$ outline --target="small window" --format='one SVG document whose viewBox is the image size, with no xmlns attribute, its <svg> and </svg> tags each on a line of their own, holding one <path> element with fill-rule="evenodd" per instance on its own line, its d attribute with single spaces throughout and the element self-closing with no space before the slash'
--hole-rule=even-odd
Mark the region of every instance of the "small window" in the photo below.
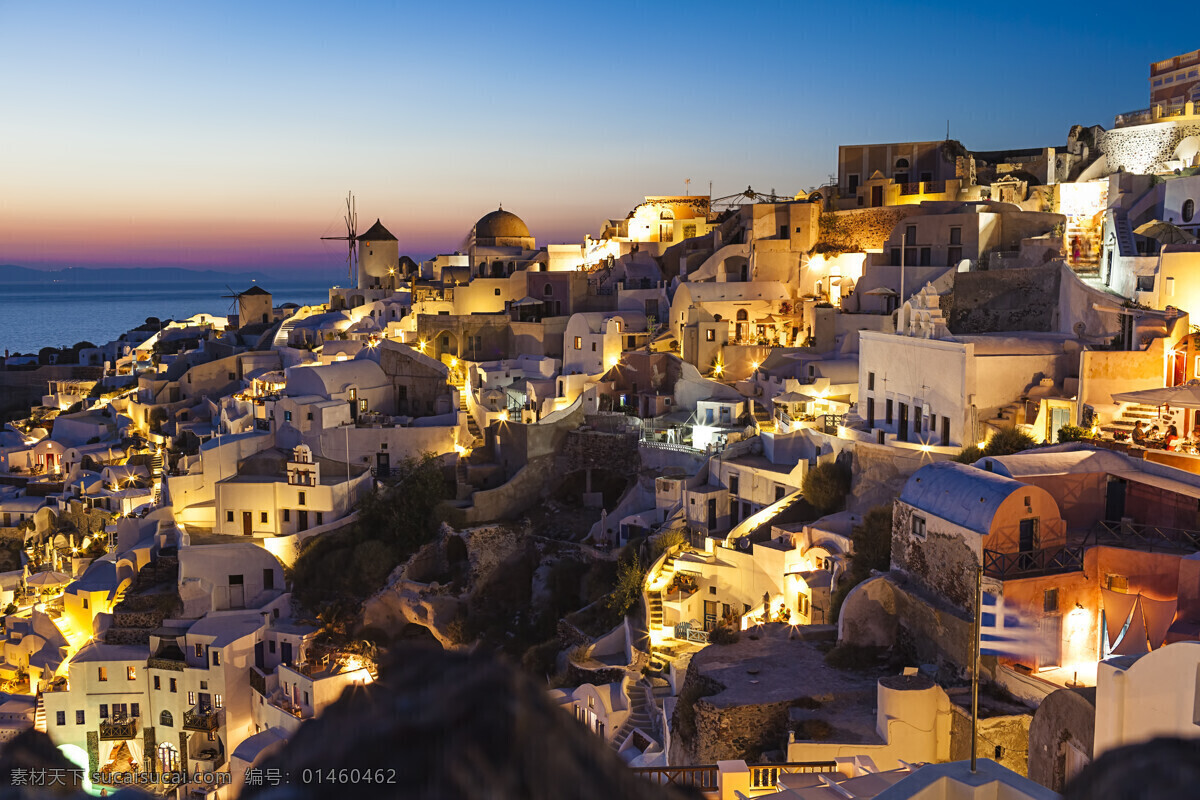
<svg viewBox="0 0 1200 800">
<path fill-rule="evenodd" d="M 177 692 L 177 678 L 169 678 L 169 690 L 172 694 Z"/>
<path fill-rule="evenodd" d="M 165 727 L 173 727 L 173 717 L 170 711 L 165 710 L 160 713 L 160 724 Z"/>
<path fill-rule="evenodd" d="M 226 521 L 232 523 L 234 520 L 234 511 L 226 511 Z"/>
<path fill-rule="evenodd" d="M 86 610 L 87 609 L 89 608 L 89 601 L 86 597 L 82 599 L 82 608 Z"/>
<path fill-rule="evenodd" d="M 282 518 L 283 522 L 290 522 L 290 509 L 282 509 Z"/>
<path fill-rule="evenodd" d="M 729 486 L 729 493 L 732 495 L 738 495 L 739 489 L 739 475 L 735 474 L 730 477 Z"/>
<path fill-rule="evenodd" d="M 915 243 L 917 238 L 917 229 L 915 225 L 906 226 L 905 238 L 907 246 Z"/>
<path fill-rule="evenodd" d="M 591 344 L 591 351 L 596 353 L 597 349 L 597 344 L 594 340 Z"/>
<path fill-rule="evenodd" d="M 204 659 L 204 648 L 203 644 L 195 644 L 194 646 L 195 658 L 202 660 Z"/>
<path fill-rule="evenodd" d="M 318 511 L 316 514 L 316 525 L 321 526 L 323 523 L 323 512 Z"/>
<path fill-rule="evenodd" d="M 874 390 L 875 386 L 875 372 L 869 372 L 868 375 L 867 387 L 868 391 Z"/>
<path fill-rule="evenodd" d="M 575 336 L 574 339 L 574 349 L 578 351 L 582 349 L 582 345 L 583 341 L 581 336 Z"/>
<path fill-rule="evenodd" d="M 1143 275 L 1136 278 L 1136 291 L 1141 292 L 1150 292 L 1154 290 L 1155 280 L 1155 275 Z"/>
<path fill-rule="evenodd" d="M 292 411 L 284 411 L 284 418 L 286 422 L 292 422 Z"/>
<path fill-rule="evenodd" d="M 102 682 L 107 682 L 107 671 L 106 667 L 98 667 L 98 680 Z"/>
<path fill-rule="evenodd" d="M 160 676 L 155 675 L 153 678 L 153 690 L 161 690 L 161 680 Z"/>
<path fill-rule="evenodd" d="M 304 692 L 303 693 L 303 702 L 306 707 L 309 703 L 309 695 L 307 691 L 306 691 Z"/>
<path fill-rule="evenodd" d="M 926 538 L 926 521 L 924 517 L 913 515 L 911 519 L 911 533 L 913 537 L 923 540 Z"/>
<path fill-rule="evenodd" d="M 898 169 L 905 169 L 909 168 L 910 164 L 907 158 L 898 158 L 895 163 L 895 167 Z"/>
<path fill-rule="evenodd" d="M 776 485 L 775 490 L 775 502 L 783 499 L 785 495 L 786 490 L 784 486 L 780 485 Z"/>
<path fill-rule="evenodd" d="M 500 288 L 496 288 L 495 290 L 494 288 L 494 295 L 496 296 L 500 296 L 501 294 L 501 290 Z"/>
<path fill-rule="evenodd" d="M 949 244 L 954 245 L 961 245 L 962 241 L 962 227 L 951 227 L 949 231 L 950 238 L 949 239 Z"/>
<path fill-rule="evenodd" d="M 136 667 L 132 666 L 127 666 L 127 680 L 136 680 Z"/>
<path fill-rule="evenodd" d="M 709 588 L 708 586 L 710 595 L 715 595 L 716 593 L 716 589 L 715 585 L 710 585 Z"/>
<path fill-rule="evenodd" d="M 66 711 L 57 711 L 56 714 L 56 724 L 59 726 L 66 726 Z"/>
<path fill-rule="evenodd" d="M 211 651 L 212 657 L 212 666 L 220 666 L 221 664 L 220 651 L 215 649 Z"/>
<path fill-rule="evenodd" d="M 302 506 L 306 504 L 306 494 L 303 490 L 298 493 L 298 505 Z"/>
<path fill-rule="evenodd" d="M 1189 198 L 1184 203 L 1182 209 L 1182 218 L 1184 222 L 1191 222 L 1194 216 L 1195 206 L 1194 200 Z"/>
<path fill-rule="evenodd" d="M 706 329 L 706 341 L 712 342 L 715 341 L 715 329 Z"/>
<path fill-rule="evenodd" d="M 1056 613 L 1059 609 L 1059 597 L 1057 588 L 1043 590 L 1043 611 L 1046 613 Z"/>
<path fill-rule="evenodd" d="M 187 701 L 189 706 L 195 705 L 196 699 L 194 691 L 188 691 L 187 696 Z"/>
<path fill-rule="evenodd" d="M 76 725 L 85 725 L 85 710 L 76 710 Z"/>
<path fill-rule="evenodd" d="M 200 681 L 200 690 L 203 691 L 207 691 L 208 687 L 208 681 Z"/>
<path fill-rule="evenodd" d="M 274 654 L 276 651 L 276 644 L 275 640 L 268 640 L 268 649 L 269 653 Z"/>
<path fill-rule="evenodd" d="M 223 708 L 223 699 L 221 694 L 218 693 L 214 695 L 214 707 L 218 709 Z"/>
<path fill-rule="evenodd" d="M 312 421 L 313 419 L 313 412 L 307 412 L 307 413 L 306 417 L 308 421 Z"/>
<path fill-rule="evenodd" d="M 103 720 L 104 719 L 108 719 L 108 704 L 101 704 L 99 707 L 99 718 Z"/>
<path fill-rule="evenodd" d="M 268 512 L 260 512 L 260 521 L 263 525 L 268 523 Z"/>
</svg>

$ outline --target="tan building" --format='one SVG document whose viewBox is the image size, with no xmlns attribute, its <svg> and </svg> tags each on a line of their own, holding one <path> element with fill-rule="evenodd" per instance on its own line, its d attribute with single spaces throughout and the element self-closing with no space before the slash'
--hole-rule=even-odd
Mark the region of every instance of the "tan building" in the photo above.
<svg viewBox="0 0 1200 800">
<path fill-rule="evenodd" d="M 1150 64 L 1150 105 L 1177 106 L 1200 99 L 1200 49 Z"/>
</svg>

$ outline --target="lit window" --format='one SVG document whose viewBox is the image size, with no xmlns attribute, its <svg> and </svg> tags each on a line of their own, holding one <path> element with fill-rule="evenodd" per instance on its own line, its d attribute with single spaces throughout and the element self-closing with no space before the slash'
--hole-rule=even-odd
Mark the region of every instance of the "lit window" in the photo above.
<svg viewBox="0 0 1200 800">
<path fill-rule="evenodd" d="M 161 681 L 160 676 L 155 675 L 153 678 L 153 690 L 161 690 Z"/>
<path fill-rule="evenodd" d="M 268 512 L 260 512 L 260 521 L 263 525 L 268 523 Z"/>
<path fill-rule="evenodd" d="M 98 680 L 102 682 L 107 682 L 107 671 L 105 667 L 98 667 Z"/>
<path fill-rule="evenodd" d="M 578 351 L 578 350 L 582 350 L 582 345 L 583 341 L 581 336 L 575 336 L 574 339 L 574 349 Z"/>
<path fill-rule="evenodd" d="M 128 666 L 127 669 L 127 679 L 133 681 L 131 680 L 136 680 L 136 668 L 133 666 Z"/>
</svg>

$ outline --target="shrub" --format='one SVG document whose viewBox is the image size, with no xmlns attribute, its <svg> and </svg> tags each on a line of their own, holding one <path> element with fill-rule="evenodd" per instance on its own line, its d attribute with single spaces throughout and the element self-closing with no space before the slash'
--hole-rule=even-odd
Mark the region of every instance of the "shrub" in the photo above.
<svg viewBox="0 0 1200 800">
<path fill-rule="evenodd" d="M 831 725 L 825 719 L 808 719 L 800 721 L 795 730 L 795 738 L 799 741 L 826 741 L 831 737 L 833 730 Z"/>
<path fill-rule="evenodd" d="M 728 645 L 737 643 L 740 639 L 740 630 L 734 627 L 725 625 L 719 625 L 710 632 L 709 639 L 709 644 L 720 645 Z"/>
<path fill-rule="evenodd" d="M 1014 454 L 1034 447 L 1036 443 L 1030 435 L 1018 429 L 1000 430 L 990 438 L 983 450 L 983 456 L 1001 456 Z"/>
<path fill-rule="evenodd" d="M 687 540 L 682 530 L 677 528 L 671 528 L 661 533 L 651 540 L 649 560 L 652 563 L 665 552 L 672 548 L 683 544 Z"/>
<path fill-rule="evenodd" d="M 850 489 L 850 475 L 848 469 L 836 462 L 827 462 L 816 465 L 806 473 L 802 486 L 803 497 L 821 514 L 831 513 L 841 508 Z"/>
<path fill-rule="evenodd" d="M 953 461 L 966 464 L 974 464 L 978 459 L 983 457 L 984 451 L 976 445 L 970 445 L 962 449 L 960 453 L 953 457 Z"/>
<path fill-rule="evenodd" d="M 1058 430 L 1057 435 L 1057 442 L 1061 443 L 1081 441 L 1086 441 L 1091 439 L 1092 435 L 1090 430 L 1079 426 L 1071 425 L 1065 425 Z"/>
</svg>

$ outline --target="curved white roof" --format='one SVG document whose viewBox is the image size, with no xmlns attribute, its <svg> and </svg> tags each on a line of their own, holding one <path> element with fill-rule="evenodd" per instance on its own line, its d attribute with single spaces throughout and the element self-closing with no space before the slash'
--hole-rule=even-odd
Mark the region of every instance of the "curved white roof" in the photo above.
<svg viewBox="0 0 1200 800">
<path fill-rule="evenodd" d="M 990 531 L 992 518 L 1006 497 L 1027 486 L 1019 481 L 956 462 L 946 461 L 924 466 L 911 476 L 905 486 L 900 498 L 904 503 L 984 535 Z"/>
</svg>

